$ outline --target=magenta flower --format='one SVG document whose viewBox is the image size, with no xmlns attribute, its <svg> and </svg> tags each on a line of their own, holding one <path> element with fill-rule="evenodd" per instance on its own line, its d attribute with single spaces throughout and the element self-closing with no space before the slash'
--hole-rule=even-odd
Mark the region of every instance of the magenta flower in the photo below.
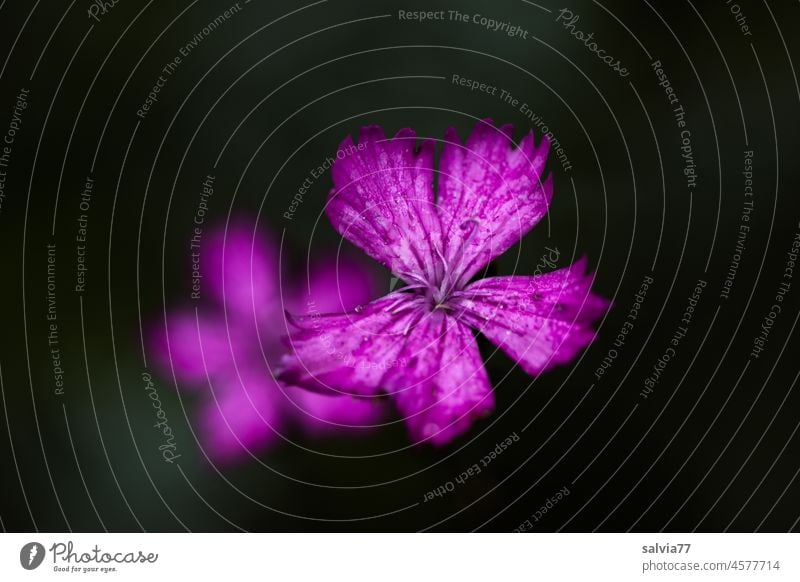
<svg viewBox="0 0 800 582">
<path fill-rule="evenodd" d="M 213 460 L 228 461 L 259 452 L 281 440 L 281 434 L 292 426 L 317 437 L 337 431 L 367 428 L 381 419 L 383 409 L 375 403 L 345 395 L 331 396 L 279 385 L 273 378 L 270 369 L 278 360 L 282 347 L 280 340 L 284 307 L 300 313 L 349 309 L 370 299 L 374 283 L 366 270 L 350 260 L 334 259 L 316 264 L 302 284 L 280 284 L 276 247 L 242 224 L 208 234 L 202 241 L 199 256 L 202 269 L 201 293 L 212 298 L 212 309 L 201 309 L 196 317 L 194 310 L 177 310 L 166 315 L 166 328 L 163 322 L 157 325 L 150 345 L 162 370 L 167 373 L 172 369 L 181 387 L 203 392 L 197 432 L 206 452 Z"/>
<path fill-rule="evenodd" d="M 337 231 L 406 282 L 404 287 L 364 306 L 341 314 L 293 318 L 288 342 L 293 351 L 282 358 L 281 380 L 315 390 L 370 396 L 385 392 L 393 398 L 414 440 L 444 445 L 468 429 L 475 418 L 491 413 L 494 403 L 491 386 L 473 332 L 480 332 L 533 376 L 552 366 L 569 362 L 594 339 L 592 323 L 606 311 L 608 302 L 590 293 L 591 277 L 585 275 L 585 261 L 544 275 L 493 277 L 471 282 L 481 269 L 512 246 L 546 214 L 552 191 L 552 177 L 540 181 L 550 143 L 545 139 L 535 148 L 532 131 L 514 148 L 510 124 L 496 129 L 489 120 L 478 123 L 464 146 L 452 128 L 447 131 L 434 193 L 434 141 L 425 139 L 417 148 L 415 132 L 404 128 L 389 140 L 378 126 L 363 127 L 358 146 L 348 136 L 340 146 L 341 153 L 332 170 L 334 185 L 325 211 Z"/>
</svg>

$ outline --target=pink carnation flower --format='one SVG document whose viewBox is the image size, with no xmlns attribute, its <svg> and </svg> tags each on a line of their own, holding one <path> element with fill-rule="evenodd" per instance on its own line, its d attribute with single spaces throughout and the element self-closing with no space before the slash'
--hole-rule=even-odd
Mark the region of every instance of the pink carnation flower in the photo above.
<svg viewBox="0 0 800 582">
<path fill-rule="evenodd" d="M 446 444 L 467 430 L 475 418 L 490 414 L 494 405 L 492 389 L 474 334 L 479 331 L 533 376 L 555 365 L 569 362 L 594 339 L 592 323 L 607 311 L 608 302 L 590 292 L 591 277 L 584 274 L 586 261 L 544 275 L 474 278 L 487 264 L 510 248 L 546 214 L 553 189 L 551 175 L 541 181 L 549 147 L 547 139 L 535 146 L 532 131 L 514 148 L 510 124 L 496 129 L 490 120 L 479 122 L 463 146 L 453 128 L 447 131 L 434 191 L 434 141 L 425 139 L 419 146 L 412 129 L 403 129 L 389 140 L 378 126 L 363 127 L 357 147 L 348 136 L 339 148 L 347 154 L 336 160 L 332 170 L 334 185 L 325 211 L 337 231 L 403 280 L 406 286 L 364 306 L 338 314 L 293 317 L 288 343 L 293 351 L 282 358 L 281 380 L 314 390 L 368 396 L 386 393 L 392 397 L 414 440 Z"/>
<path fill-rule="evenodd" d="M 197 431 L 207 454 L 216 461 L 229 461 L 259 452 L 280 441 L 283 433 L 292 426 L 316 436 L 368 428 L 381 420 L 382 408 L 374 402 L 345 395 L 324 395 L 277 384 L 269 368 L 277 362 L 282 349 L 280 337 L 285 331 L 283 320 L 284 307 L 299 313 L 351 309 L 369 299 L 374 287 L 369 273 L 355 263 L 341 258 L 325 261 L 313 266 L 306 282 L 280 285 L 276 247 L 248 227 L 238 225 L 204 236 L 201 248 L 202 292 L 213 299 L 213 307 L 196 312 L 187 309 L 168 312 L 164 323 L 157 326 L 150 345 L 162 370 L 167 373 L 173 370 L 180 387 L 203 392 Z"/>
</svg>

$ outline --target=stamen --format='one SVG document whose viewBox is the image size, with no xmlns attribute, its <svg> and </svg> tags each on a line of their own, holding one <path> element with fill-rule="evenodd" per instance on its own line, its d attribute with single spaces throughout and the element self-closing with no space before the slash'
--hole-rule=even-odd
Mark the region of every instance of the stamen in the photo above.
<svg viewBox="0 0 800 582">
<path fill-rule="evenodd" d="M 419 316 L 415 318 L 411 317 L 408 321 L 403 332 L 403 336 L 407 336 L 412 326 L 416 325 L 420 320 L 423 317 Z"/>
<path fill-rule="evenodd" d="M 405 310 L 412 308 L 414 303 L 418 303 L 421 298 L 408 295 L 404 295 L 406 296 L 400 297 L 391 304 L 384 309 L 387 313 L 388 312 L 393 315 L 400 313 Z M 400 307 L 396 309 L 394 308 L 405 301 L 405 304 Z"/>
<path fill-rule="evenodd" d="M 393 272 L 393 274 L 405 281 L 413 281 L 423 286 L 429 285 L 428 281 L 424 278 L 414 273 L 402 271 Z"/>
<path fill-rule="evenodd" d="M 411 309 L 414 306 L 406 304 L 402 306 L 391 312 L 389 313 L 392 315 L 396 315 L 404 311 Z"/>
<path fill-rule="evenodd" d="M 449 268 L 446 269 L 445 279 L 442 283 L 443 296 L 447 297 L 459 286 L 459 280 L 453 281 L 454 267 L 459 264 L 468 246 L 470 245 L 477 233 L 481 224 L 481 220 L 476 217 L 471 217 L 460 224 L 458 229 L 465 230 L 471 227 L 471 230 L 466 238 L 462 242 L 453 258 Z"/>
<path fill-rule="evenodd" d="M 448 262 L 439 246 L 434 242 L 432 245 L 437 254 L 440 258 L 443 271 L 443 273 L 447 273 L 449 271 L 448 266 Z"/>
<path fill-rule="evenodd" d="M 384 309 L 384 311 L 389 312 L 391 312 L 394 308 L 394 307 L 403 302 L 408 300 L 408 297 L 399 297 L 397 299 Z"/>
<path fill-rule="evenodd" d="M 400 293 L 411 290 L 423 288 L 427 288 L 429 286 L 426 284 L 419 284 L 415 285 L 409 285 L 392 291 L 392 293 Z"/>
</svg>

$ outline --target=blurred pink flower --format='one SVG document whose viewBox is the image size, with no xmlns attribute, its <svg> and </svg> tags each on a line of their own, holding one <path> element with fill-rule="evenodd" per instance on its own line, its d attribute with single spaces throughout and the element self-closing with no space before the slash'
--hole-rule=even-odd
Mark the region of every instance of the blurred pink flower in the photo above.
<svg viewBox="0 0 800 582">
<path fill-rule="evenodd" d="M 284 310 L 308 315 L 352 309 L 369 300 L 374 289 L 374 280 L 363 266 L 340 256 L 313 264 L 301 282 L 280 280 L 277 248 L 273 243 L 242 223 L 207 234 L 201 243 L 202 294 L 212 298 L 212 307 L 193 310 L 185 308 L 169 311 L 155 328 L 149 346 L 163 372 L 174 374 L 180 388 L 203 392 L 197 432 L 207 454 L 215 461 L 229 461 L 262 451 L 281 440 L 281 435 L 292 426 L 314 436 L 326 435 L 336 431 L 354 432 L 367 429 L 381 419 L 384 410 L 373 399 L 355 398 L 349 395 L 324 395 L 280 384 L 273 379 L 270 368 L 278 362 L 282 348 L 280 337 L 285 333 Z"/>
</svg>

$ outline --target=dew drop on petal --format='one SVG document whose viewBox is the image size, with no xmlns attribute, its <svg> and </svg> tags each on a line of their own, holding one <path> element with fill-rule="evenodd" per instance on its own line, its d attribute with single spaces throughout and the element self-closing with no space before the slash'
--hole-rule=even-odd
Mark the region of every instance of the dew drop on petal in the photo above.
<svg viewBox="0 0 800 582">
<path fill-rule="evenodd" d="M 463 222 L 459 225 L 460 230 L 465 231 L 469 230 L 471 231 L 475 229 L 479 224 L 480 220 L 474 217 L 469 219 L 468 219 Z"/>
<path fill-rule="evenodd" d="M 440 428 L 437 424 L 433 423 L 427 423 L 424 427 L 422 432 L 425 438 L 429 438 L 433 436 L 439 432 Z"/>
</svg>

